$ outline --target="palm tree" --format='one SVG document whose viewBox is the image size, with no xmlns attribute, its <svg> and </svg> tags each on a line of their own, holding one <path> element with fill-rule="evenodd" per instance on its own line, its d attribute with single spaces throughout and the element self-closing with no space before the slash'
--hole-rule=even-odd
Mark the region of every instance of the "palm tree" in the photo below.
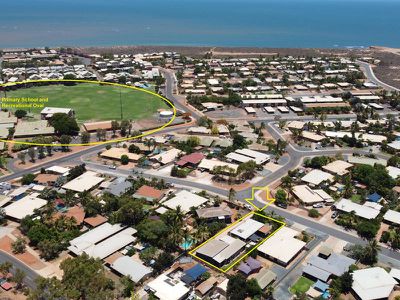
<svg viewBox="0 0 400 300">
<path fill-rule="evenodd" d="M 185 215 L 181 208 L 182 207 L 178 205 L 172 212 L 172 222 L 174 223 L 170 225 L 174 226 L 177 227 L 178 225 L 180 228 L 183 223 L 184 217 Z"/>
<path fill-rule="evenodd" d="M 171 227 L 171 231 L 168 237 L 169 242 L 166 243 L 172 245 L 173 245 L 174 248 L 178 247 L 182 242 L 184 234 L 184 232 L 181 227 L 176 226 L 172 226 L 174 227 Z"/>
<path fill-rule="evenodd" d="M 367 245 L 366 245 L 364 249 L 365 253 L 364 252 L 365 256 L 366 262 L 370 264 L 370 265 L 374 264 L 377 260 L 377 255 L 381 248 L 376 239 L 369 241 Z"/>
<path fill-rule="evenodd" d="M 201 243 L 206 240 L 210 237 L 210 233 L 207 226 L 203 225 L 202 225 L 198 227 L 194 234 L 194 238 L 197 243 Z"/>
<path fill-rule="evenodd" d="M 228 196 L 229 201 L 233 201 L 235 197 L 236 193 L 236 191 L 232 188 L 230 188 Z"/>
<path fill-rule="evenodd" d="M 12 280 L 16 283 L 16 289 L 18 289 L 18 290 L 22 287 L 23 283 L 24 280 L 26 276 L 25 272 L 18 268 L 17 268 L 13 277 L 12 276 Z"/>
<path fill-rule="evenodd" d="M 10 262 L 7 261 L 0 264 L 0 273 L 4 276 L 6 276 L 10 271 L 10 270 L 13 266 L 14 265 Z"/>
</svg>

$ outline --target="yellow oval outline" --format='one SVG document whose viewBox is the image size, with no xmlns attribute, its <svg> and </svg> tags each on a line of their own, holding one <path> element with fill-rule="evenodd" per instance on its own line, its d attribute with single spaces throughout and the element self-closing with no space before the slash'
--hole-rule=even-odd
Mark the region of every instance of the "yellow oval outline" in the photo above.
<svg viewBox="0 0 400 300">
<path fill-rule="evenodd" d="M 141 88 L 130 86 L 123 84 L 108 82 L 89 80 L 84 80 L 76 79 L 78 80 L 58 79 L 50 79 L 48 80 L 30 80 L 12 83 L 0 84 L 0 87 L 9 87 L 11 86 L 29 83 L 54 82 L 76 82 L 85 83 L 102 84 L 127 88 L 147 93 L 158 97 L 167 103 L 172 107 L 173 111 L 173 117 L 166 123 L 162 126 L 158 128 L 154 129 L 142 134 L 133 137 L 123 138 L 106 141 L 92 142 L 88 143 L 72 144 L 47 144 L 9 140 L 0 139 L 0 142 L 37 146 L 48 146 L 57 147 L 64 146 L 68 147 L 85 146 L 92 146 L 106 144 L 116 143 L 120 142 L 127 141 L 139 138 L 158 132 L 170 125 L 174 121 L 176 117 L 176 108 L 172 102 L 166 98 L 154 92 Z"/>
</svg>

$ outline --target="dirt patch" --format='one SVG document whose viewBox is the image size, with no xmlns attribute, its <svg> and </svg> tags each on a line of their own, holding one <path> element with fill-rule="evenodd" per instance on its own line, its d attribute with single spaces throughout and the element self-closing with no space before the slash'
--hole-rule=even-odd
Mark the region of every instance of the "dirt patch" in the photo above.
<svg viewBox="0 0 400 300">
<path fill-rule="evenodd" d="M 32 268 L 36 270 L 42 269 L 43 268 L 47 266 L 32 254 L 27 251 L 25 253 L 19 254 L 14 254 L 12 251 L 11 245 L 13 241 L 9 236 L 4 236 L 4 237 L 0 239 L 0 249 L 8 253 L 18 259 Z"/>
</svg>

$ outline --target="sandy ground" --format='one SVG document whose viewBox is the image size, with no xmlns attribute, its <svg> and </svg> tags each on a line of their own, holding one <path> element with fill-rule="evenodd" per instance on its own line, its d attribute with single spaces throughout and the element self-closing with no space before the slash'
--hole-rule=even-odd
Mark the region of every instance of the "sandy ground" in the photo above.
<svg viewBox="0 0 400 300">
<path fill-rule="evenodd" d="M 11 248 L 11 244 L 14 240 L 8 235 L 0 239 L 0 249 L 12 255 L 34 269 L 37 270 L 44 268 L 45 266 L 47 266 L 31 253 L 32 250 L 27 247 L 27 251 L 25 253 L 19 254 L 15 254 L 13 253 Z"/>
</svg>

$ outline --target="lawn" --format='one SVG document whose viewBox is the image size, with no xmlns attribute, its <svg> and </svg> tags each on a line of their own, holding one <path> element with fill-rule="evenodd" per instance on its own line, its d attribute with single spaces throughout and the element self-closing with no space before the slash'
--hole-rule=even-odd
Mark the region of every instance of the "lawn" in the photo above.
<svg viewBox="0 0 400 300">
<path fill-rule="evenodd" d="M 49 98 L 45 106 L 50 107 L 54 107 L 73 108 L 78 122 L 90 121 L 113 120 L 121 120 L 121 107 L 120 102 L 122 102 L 123 119 L 128 119 L 137 120 L 151 117 L 161 108 L 169 108 L 161 98 L 140 91 L 136 91 L 128 88 L 122 88 L 113 86 L 92 84 L 77 84 L 72 86 L 68 86 L 59 84 L 55 85 L 26 88 L 8 92 L 7 97 Z M 43 108 L 31 108 L 30 112 L 35 114 L 39 113 Z"/>
<path fill-rule="evenodd" d="M 294 285 L 290 288 L 290 292 L 293 294 L 306 293 L 308 290 L 314 283 L 313 281 L 309 279 L 302 276 L 301 276 Z"/>
<path fill-rule="evenodd" d="M 362 200 L 361 195 L 355 194 L 353 195 L 352 195 L 350 199 L 351 201 L 359 204 L 361 201 Z"/>
</svg>

